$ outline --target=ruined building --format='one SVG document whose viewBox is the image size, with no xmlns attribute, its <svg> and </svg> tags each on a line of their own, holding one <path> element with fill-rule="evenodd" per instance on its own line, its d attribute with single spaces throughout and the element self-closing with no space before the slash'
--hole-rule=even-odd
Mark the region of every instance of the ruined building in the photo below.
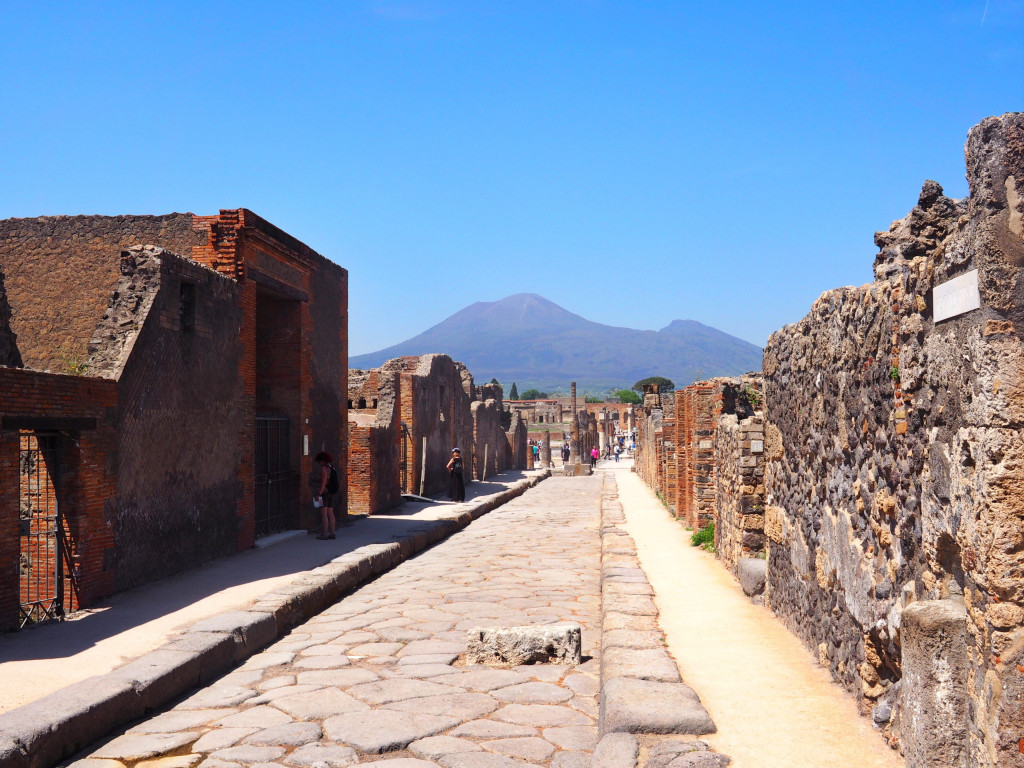
<svg viewBox="0 0 1024 768">
<path fill-rule="evenodd" d="M 321 449 L 333 453 L 344 476 L 347 373 L 347 272 L 245 208 L 208 216 L 68 216 L 0 220 L 0 356 L 0 439 L 0 629 L 94 602 L 100 597 L 253 545 L 255 538 L 283 529 L 315 526 L 309 502 L 313 455 Z"/>
<path fill-rule="evenodd" d="M 461 447 L 467 480 L 481 480 L 508 469 L 526 469 L 526 425 L 517 414 L 503 413 L 501 385 L 476 386 L 467 367 L 440 353 L 391 359 L 378 369 L 349 371 L 349 427 L 350 447 L 349 466 L 350 510 L 361 515 L 381 512 L 400 503 L 402 493 L 437 495 L 446 491 L 449 477 L 446 467 L 453 447 Z"/>
<path fill-rule="evenodd" d="M 742 526 L 762 524 L 767 543 L 766 604 L 813 649 L 835 679 L 857 694 L 862 707 L 906 756 L 908 766 L 1021 766 L 1024 754 L 1024 388 L 1024 113 L 986 119 L 969 132 L 965 150 L 970 196 L 963 200 L 948 199 L 936 182 L 925 182 L 916 207 L 877 237 L 873 283 L 825 292 L 804 319 L 773 334 L 764 352 L 764 422 L 747 420 L 749 443 L 762 449 L 746 463 L 763 463 L 763 485 L 723 479 L 720 461 L 744 422 L 719 417 L 712 435 L 719 473 L 715 484 L 717 523 L 732 548 L 722 556 L 736 558 L 735 541 L 742 538 L 734 512 L 746 503 L 736 489 L 753 490 L 765 514 L 744 515 Z M 656 427 L 645 436 L 642 470 L 649 483 L 656 483 L 659 436 Z"/>
</svg>

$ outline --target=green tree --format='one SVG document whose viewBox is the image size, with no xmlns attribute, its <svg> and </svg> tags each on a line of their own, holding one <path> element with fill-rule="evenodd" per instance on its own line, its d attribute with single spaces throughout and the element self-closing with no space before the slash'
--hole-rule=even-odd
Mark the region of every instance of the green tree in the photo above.
<svg viewBox="0 0 1024 768">
<path fill-rule="evenodd" d="M 605 401 L 602 398 L 589 395 L 585 395 L 585 403 L 601 403 Z"/>
<path fill-rule="evenodd" d="M 509 395 L 509 400 L 518 400 L 520 399 L 516 383 L 513 382 Z"/>
<path fill-rule="evenodd" d="M 631 389 L 621 389 L 623 390 L 618 390 L 613 393 L 622 403 L 628 403 L 637 405 L 643 402 L 642 397 Z"/>
<path fill-rule="evenodd" d="M 536 389 L 531 388 L 525 391 L 521 395 L 521 399 L 526 400 L 548 399 L 549 395 Z"/>
<path fill-rule="evenodd" d="M 632 388 L 636 392 L 642 394 L 644 385 L 651 384 L 657 384 L 661 393 L 673 390 L 675 386 L 673 381 L 667 378 L 658 376 L 652 376 L 641 380 L 635 383 Z"/>
</svg>

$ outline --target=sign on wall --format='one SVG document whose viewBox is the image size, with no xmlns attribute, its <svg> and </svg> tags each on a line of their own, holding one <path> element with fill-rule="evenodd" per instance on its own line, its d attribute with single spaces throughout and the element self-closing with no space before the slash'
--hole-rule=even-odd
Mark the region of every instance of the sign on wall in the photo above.
<svg viewBox="0 0 1024 768">
<path fill-rule="evenodd" d="M 975 269 L 934 287 L 933 296 L 934 322 L 939 322 L 979 308 L 981 304 L 978 282 L 978 270 Z"/>
</svg>

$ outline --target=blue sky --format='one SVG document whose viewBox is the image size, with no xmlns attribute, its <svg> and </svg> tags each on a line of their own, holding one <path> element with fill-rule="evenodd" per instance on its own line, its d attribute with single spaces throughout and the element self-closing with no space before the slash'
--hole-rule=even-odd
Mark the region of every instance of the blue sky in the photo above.
<svg viewBox="0 0 1024 768">
<path fill-rule="evenodd" d="M 0 0 L 0 96 L 0 218 L 49 214 L 213 212 L 221 208 L 248 207 L 350 270 L 350 353 L 373 351 L 417 334 L 468 304 L 533 291 L 593 321 L 655 330 L 678 318 L 695 319 L 761 345 L 772 331 L 803 316 L 821 291 L 870 281 L 874 232 L 907 213 L 926 178 L 938 180 L 952 197 L 967 195 L 962 148 L 969 128 L 988 115 L 1024 109 L 1024 1 L 852 3 L 531 2 L 372 0 L 326 3 L 12 3 Z"/>
</svg>

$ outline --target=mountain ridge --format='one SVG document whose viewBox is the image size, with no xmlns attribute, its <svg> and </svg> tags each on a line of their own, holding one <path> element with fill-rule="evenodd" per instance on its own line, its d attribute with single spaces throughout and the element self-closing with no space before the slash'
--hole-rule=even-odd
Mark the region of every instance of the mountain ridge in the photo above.
<svg viewBox="0 0 1024 768">
<path fill-rule="evenodd" d="M 602 394 L 612 387 L 627 387 L 646 376 L 666 376 L 682 387 L 696 379 L 720 375 L 736 375 L 761 368 L 761 348 L 694 320 L 674 320 L 659 331 L 633 329 L 594 322 L 567 310 L 538 294 L 521 292 L 493 302 L 474 302 L 414 337 L 377 351 L 350 358 L 351 368 L 373 368 L 394 357 L 440 352 L 464 363 L 479 382 L 496 378 L 509 388 L 514 381 L 519 389 L 566 390 L 571 380 L 589 394 Z"/>
</svg>

